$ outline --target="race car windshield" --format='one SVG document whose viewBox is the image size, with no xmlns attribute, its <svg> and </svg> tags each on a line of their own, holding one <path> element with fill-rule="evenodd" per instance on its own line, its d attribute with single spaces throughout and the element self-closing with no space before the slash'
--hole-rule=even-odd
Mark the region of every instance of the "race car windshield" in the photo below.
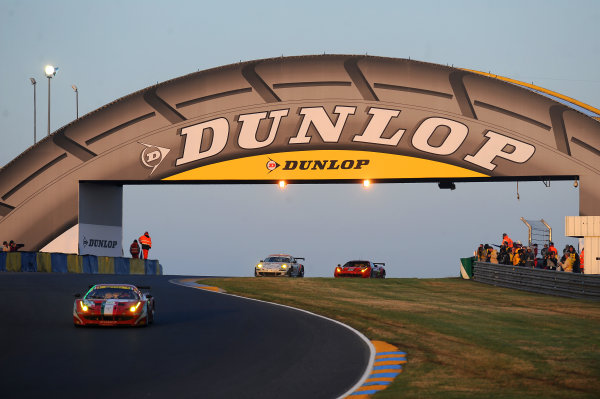
<svg viewBox="0 0 600 399">
<path fill-rule="evenodd" d="M 360 261 L 349 261 L 351 262 L 347 262 L 343 267 L 369 267 L 369 266 L 368 262 Z"/>
<path fill-rule="evenodd" d="M 280 262 L 290 263 L 290 258 L 284 257 L 267 257 L 265 260 L 265 262 L 271 262 L 282 263 Z"/>
<path fill-rule="evenodd" d="M 133 290 L 129 289 L 107 288 L 109 287 L 104 288 L 100 287 L 92 290 L 86 295 L 85 299 L 118 299 L 135 300 L 139 299 L 138 294 Z"/>
</svg>

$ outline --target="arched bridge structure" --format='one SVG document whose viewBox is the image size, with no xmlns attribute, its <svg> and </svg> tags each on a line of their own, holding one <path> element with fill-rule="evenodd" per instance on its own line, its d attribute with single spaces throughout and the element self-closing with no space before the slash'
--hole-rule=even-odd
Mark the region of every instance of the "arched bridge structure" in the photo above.
<svg viewBox="0 0 600 399">
<path fill-rule="evenodd" d="M 341 182 L 368 179 L 375 181 L 449 181 L 578 179 L 580 183 L 580 216 L 600 215 L 600 123 L 589 115 L 526 88 L 476 72 L 413 60 L 349 55 L 322 55 L 277 58 L 239 63 L 194 73 L 140 90 L 96 110 L 63 127 L 29 149 L 0 170 L 0 232 L 25 244 L 25 250 L 38 251 L 73 226 L 79 226 L 80 248 L 93 242 L 104 248 L 122 248 L 118 232 L 122 230 L 122 188 L 124 184 L 203 182 Z M 92 232 L 116 237 L 92 241 Z"/>
</svg>

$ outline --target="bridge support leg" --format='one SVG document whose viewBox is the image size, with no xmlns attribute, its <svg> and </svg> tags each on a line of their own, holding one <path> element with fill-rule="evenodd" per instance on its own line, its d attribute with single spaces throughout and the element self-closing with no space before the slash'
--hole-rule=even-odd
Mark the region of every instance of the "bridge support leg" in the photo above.
<svg viewBox="0 0 600 399">
<path fill-rule="evenodd" d="M 118 257 L 123 256 L 123 246 L 122 242 L 123 230 L 122 226 L 123 214 L 123 185 L 108 183 L 97 183 L 87 182 L 79 184 L 79 255 L 86 255 L 107 256 Z"/>
</svg>

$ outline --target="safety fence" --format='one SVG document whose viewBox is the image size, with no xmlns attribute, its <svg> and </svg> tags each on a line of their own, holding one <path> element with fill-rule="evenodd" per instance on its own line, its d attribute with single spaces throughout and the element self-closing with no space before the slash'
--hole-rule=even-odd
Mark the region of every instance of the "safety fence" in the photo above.
<svg viewBox="0 0 600 399">
<path fill-rule="evenodd" d="M 600 275 L 590 275 L 516 266 L 473 261 L 471 278 L 476 281 L 493 285 L 522 290 L 551 295 L 587 299 L 600 300 Z"/>
<path fill-rule="evenodd" d="M 0 272 L 36 272 L 108 274 L 163 275 L 162 267 L 157 260 L 147 260 L 130 258 L 56 253 L 30 252 L 0 252 Z"/>
</svg>

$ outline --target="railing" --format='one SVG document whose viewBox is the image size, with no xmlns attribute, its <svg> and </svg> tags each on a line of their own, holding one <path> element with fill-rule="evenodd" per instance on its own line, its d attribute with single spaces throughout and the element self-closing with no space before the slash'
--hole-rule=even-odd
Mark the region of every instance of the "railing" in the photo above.
<svg viewBox="0 0 600 399">
<path fill-rule="evenodd" d="M 600 300 L 600 275 L 589 275 L 516 266 L 481 262 L 473 262 L 473 274 L 472 279 L 479 282 L 510 288 L 545 294 L 566 297 Z"/>
</svg>

